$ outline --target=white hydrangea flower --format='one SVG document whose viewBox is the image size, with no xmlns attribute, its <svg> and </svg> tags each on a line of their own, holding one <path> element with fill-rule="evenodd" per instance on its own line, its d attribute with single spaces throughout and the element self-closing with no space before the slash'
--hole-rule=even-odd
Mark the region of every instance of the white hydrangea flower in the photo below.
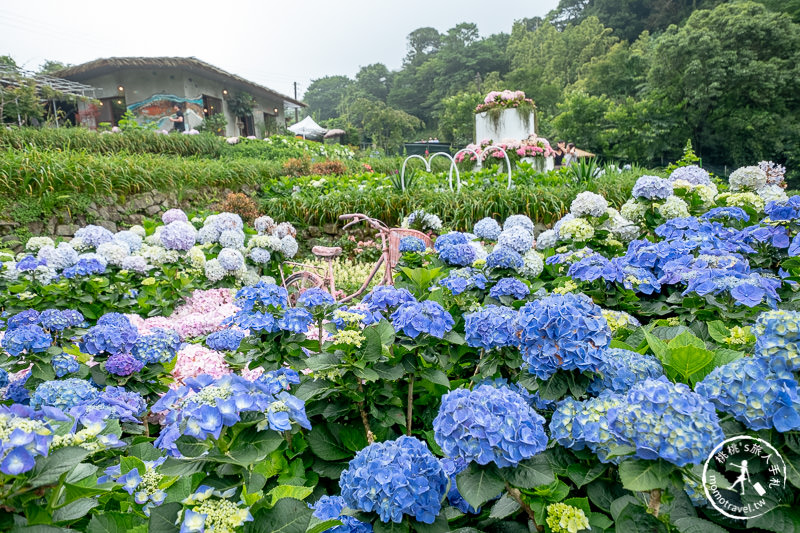
<svg viewBox="0 0 800 533">
<path fill-rule="evenodd" d="M 722 193 L 717 196 L 716 201 L 727 206 L 744 207 L 751 207 L 758 211 L 763 211 L 766 204 L 764 200 L 756 193 L 747 191 L 749 192 L 729 193 Z"/>
<path fill-rule="evenodd" d="M 85 251 L 91 247 L 80 237 L 73 237 L 69 242 L 70 246 L 75 250 L 79 252 Z"/>
<path fill-rule="evenodd" d="M 128 231 L 138 235 L 143 238 L 146 236 L 146 231 L 144 227 L 140 225 L 134 225 L 130 227 Z"/>
<path fill-rule="evenodd" d="M 584 242 L 592 238 L 595 232 L 593 226 L 585 219 L 577 217 L 563 223 L 559 229 L 559 233 L 560 237 L 566 240 L 572 240 L 578 242 Z"/>
<path fill-rule="evenodd" d="M 225 269 L 222 267 L 217 259 L 211 259 L 206 262 L 204 266 L 204 272 L 207 279 L 213 283 L 221 280 L 225 277 L 226 273 Z"/>
<path fill-rule="evenodd" d="M 207 244 L 214 243 L 218 241 L 220 237 L 220 232 L 215 226 L 203 225 L 198 232 L 198 242 L 202 244 Z"/>
<path fill-rule="evenodd" d="M 256 218 L 254 222 L 254 227 L 259 234 L 262 235 L 267 234 L 271 232 L 275 226 L 275 222 L 271 217 L 267 216 L 261 216 Z"/>
<path fill-rule="evenodd" d="M 56 248 L 50 246 L 46 246 L 40 249 L 37 255 L 37 259 L 46 261 L 48 266 L 57 270 L 61 270 L 75 264 L 78 259 L 78 253 L 71 247 L 69 243 L 63 242 Z"/>
<path fill-rule="evenodd" d="M 634 199 L 630 199 L 621 207 L 620 212 L 623 217 L 633 222 L 638 224 L 643 222 L 647 209 L 646 205 L 638 202 Z"/>
<path fill-rule="evenodd" d="M 54 269 L 47 266 L 42 265 L 35 268 L 33 272 L 34 279 L 38 282 L 43 285 L 48 285 L 54 281 L 58 274 Z"/>
<path fill-rule="evenodd" d="M 535 249 L 531 249 L 522 256 L 524 263 L 522 267 L 517 271 L 523 276 L 530 279 L 533 279 L 539 276 L 543 270 L 544 266 L 543 257 Z"/>
<path fill-rule="evenodd" d="M 530 249 L 534 243 L 533 235 L 521 225 L 516 225 L 503 230 L 498 237 L 497 242 L 498 246 L 506 246 L 516 251 L 521 254 Z"/>
<path fill-rule="evenodd" d="M 243 232 L 238 230 L 224 230 L 219 237 L 219 244 L 224 248 L 239 249 L 243 247 L 244 245 L 245 236 Z"/>
<path fill-rule="evenodd" d="M 298 244 L 294 237 L 287 235 L 280 240 L 280 250 L 283 255 L 288 258 L 293 258 L 296 254 L 298 250 Z"/>
<path fill-rule="evenodd" d="M 600 217 L 605 214 L 608 207 L 608 203 L 604 197 L 598 194 L 589 191 L 585 191 L 578 194 L 571 204 L 570 211 L 574 216 L 578 217 L 589 216 Z"/>
<path fill-rule="evenodd" d="M 518 214 L 516 215 L 512 215 L 507 218 L 503 225 L 503 229 L 507 230 L 515 226 L 520 226 L 527 230 L 529 233 L 533 234 L 535 230 L 533 221 L 527 216 L 522 214 Z"/>
<path fill-rule="evenodd" d="M 689 217 L 689 212 L 687 203 L 678 196 L 672 195 L 667 198 L 664 203 L 658 207 L 658 212 L 666 219 Z"/>
<path fill-rule="evenodd" d="M 698 185 L 694 189 L 698 194 L 703 203 L 707 205 L 713 203 L 714 200 L 718 193 L 718 189 L 716 184 L 712 183 L 709 185 Z"/>
<path fill-rule="evenodd" d="M 203 268 L 206 262 L 206 258 L 205 253 L 201 247 L 197 246 L 194 246 L 187 252 L 187 256 L 192 266 L 193 267 L 198 269 Z"/>
<path fill-rule="evenodd" d="M 156 265 L 161 265 L 178 262 L 180 258 L 180 253 L 176 250 L 168 250 L 161 246 L 145 244 L 137 251 L 137 255 L 141 255 L 143 257 L 150 263 Z"/>
<path fill-rule="evenodd" d="M 789 199 L 783 188 L 778 185 L 766 185 L 758 190 L 757 193 L 764 201 L 765 205 L 771 201 L 781 204 L 785 204 Z"/>
<path fill-rule="evenodd" d="M 469 244 L 475 251 L 475 261 L 485 260 L 489 254 L 479 241 L 470 241 Z"/>
<path fill-rule="evenodd" d="M 110 241 L 100 244 L 97 248 L 97 253 L 105 258 L 108 263 L 119 267 L 127 256 L 130 255 L 130 250 L 124 242 L 120 241 Z"/>
<path fill-rule="evenodd" d="M 554 229 L 549 229 L 539 234 L 536 240 L 536 250 L 545 250 L 554 247 L 558 239 L 558 235 Z"/>
<path fill-rule="evenodd" d="M 55 244 L 53 240 L 49 237 L 43 236 L 37 237 L 31 237 L 27 242 L 25 247 L 27 251 L 35 254 L 41 249 L 46 246 L 54 248 Z"/>
<path fill-rule="evenodd" d="M 766 172 L 757 166 L 741 167 L 732 172 L 729 178 L 730 189 L 733 191 L 748 190 L 758 190 L 767 184 L 767 176 Z"/>
<path fill-rule="evenodd" d="M 21 274 L 16 268 L 16 261 L 7 261 L 3 263 L 2 268 L 0 268 L 0 278 L 10 283 L 16 282 Z"/>
</svg>

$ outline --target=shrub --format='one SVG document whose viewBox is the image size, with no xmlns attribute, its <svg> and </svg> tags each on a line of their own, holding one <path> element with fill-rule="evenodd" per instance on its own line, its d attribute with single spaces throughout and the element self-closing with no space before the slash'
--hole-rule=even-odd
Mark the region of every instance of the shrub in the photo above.
<svg viewBox="0 0 800 533">
<path fill-rule="evenodd" d="M 324 161 L 313 163 L 310 168 L 310 174 L 317 175 L 344 175 L 347 171 L 347 167 L 343 162 L 335 160 L 327 160 L 329 161 Z"/>
<path fill-rule="evenodd" d="M 284 162 L 282 167 L 284 175 L 297 177 L 307 175 L 311 172 L 311 160 L 307 157 L 303 157 L 299 158 L 291 158 Z"/>
<path fill-rule="evenodd" d="M 243 193 L 229 193 L 220 206 L 220 211 L 238 214 L 244 221 L 251 225 L 260 214 L 258 207 L 252 199 Z"/>
</svg>

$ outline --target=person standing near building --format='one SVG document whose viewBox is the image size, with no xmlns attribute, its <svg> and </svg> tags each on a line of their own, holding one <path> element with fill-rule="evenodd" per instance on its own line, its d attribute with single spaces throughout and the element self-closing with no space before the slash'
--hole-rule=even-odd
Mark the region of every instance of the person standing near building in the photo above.
<svg viewBox="0 0 800 533">
<path fill-rule="evenodd" d="M 564 155 L 562 162 L 562 166 L 568 166 L 572 164 L 577 161 L 576 147 L 574 143 L 567 143 Z"/>
<path fill-rule="evenodd" d="M 175 117 L 169 117 L 173 124 L 173 132 L 181 132 L 185 131 L 184 120 L 184 114 L 179 103 L 175 103 L 173 106 L 173 110 L 175 114 Z"/>
</svg>

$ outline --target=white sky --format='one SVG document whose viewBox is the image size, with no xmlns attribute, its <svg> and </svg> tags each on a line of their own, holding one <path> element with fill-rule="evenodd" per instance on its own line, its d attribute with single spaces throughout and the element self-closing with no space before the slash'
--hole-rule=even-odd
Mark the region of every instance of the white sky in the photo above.
<svg viewBox="0 0 800 533">
<path fill-rule="evenodd" d="M 443 32 L 461 22 L 474 22 L 483 36 L 501 32 L 510 33 L 513 20 L 544 15 L 558 4 L 558 0 L 505 0 L 499 4 L 482 0 L 232 0 L 228 1 L 138 0 L 123 2 L 88 0 L 0 0 L 0 55 L 11 55 L 22 68 L 35 70 L 47 59 L 77 64 L 102 57 L 121 56 L 192 56 L 291 96 L 295 80 L 300 98 L 311 80 L 328 75 L 354 75 L 361 66 L 381 62 L 391 69 L 398 69 L 406 52 L 406 36 L 418 27 L 431 26 Z"/>
</svg>

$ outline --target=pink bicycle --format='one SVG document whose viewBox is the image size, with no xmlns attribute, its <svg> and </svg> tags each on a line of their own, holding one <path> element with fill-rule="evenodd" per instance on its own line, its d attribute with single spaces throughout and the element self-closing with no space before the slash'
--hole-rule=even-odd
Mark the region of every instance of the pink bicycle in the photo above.
<svg viewBox="0 0 800 533">
<path fill-rule="evenodd" d="M 357 291 L 341 298 L 338 302 L 346 302 L 363 294 L 383 265 L 384 273 L 380 285 L 393 285 L 392 271 L 400 258 L 399 245 L 400 241 L 403 237 L 412 236 L 421 239 L 427 247 L 432 247 L 432 241 L 427 235 L 417 230 L 401 228 L 390 228 L 381 221 L 362 214 L 361 213 L 340 215 L 339 220 L 350 220 L 342 228 L 346 229 L 361 222 L 365 222 L 380 233 L 382 245 L 382 254 L 373 267 L 367 278 Z M 283 286 L 291 294 L 300 294 L 307 289 L 314 287 L 325 288 L 335 297 L 335 283 L 333 267 L 333 260 L 343 252 L 340 247 L 313 246 L 312 251 L 313 255 L 326 261 L 327 266 L 323 268 L 301 263 L 284 261 L 284 265 L 303 268 L 284 278 L 282 269 Z"/>
</svg>

